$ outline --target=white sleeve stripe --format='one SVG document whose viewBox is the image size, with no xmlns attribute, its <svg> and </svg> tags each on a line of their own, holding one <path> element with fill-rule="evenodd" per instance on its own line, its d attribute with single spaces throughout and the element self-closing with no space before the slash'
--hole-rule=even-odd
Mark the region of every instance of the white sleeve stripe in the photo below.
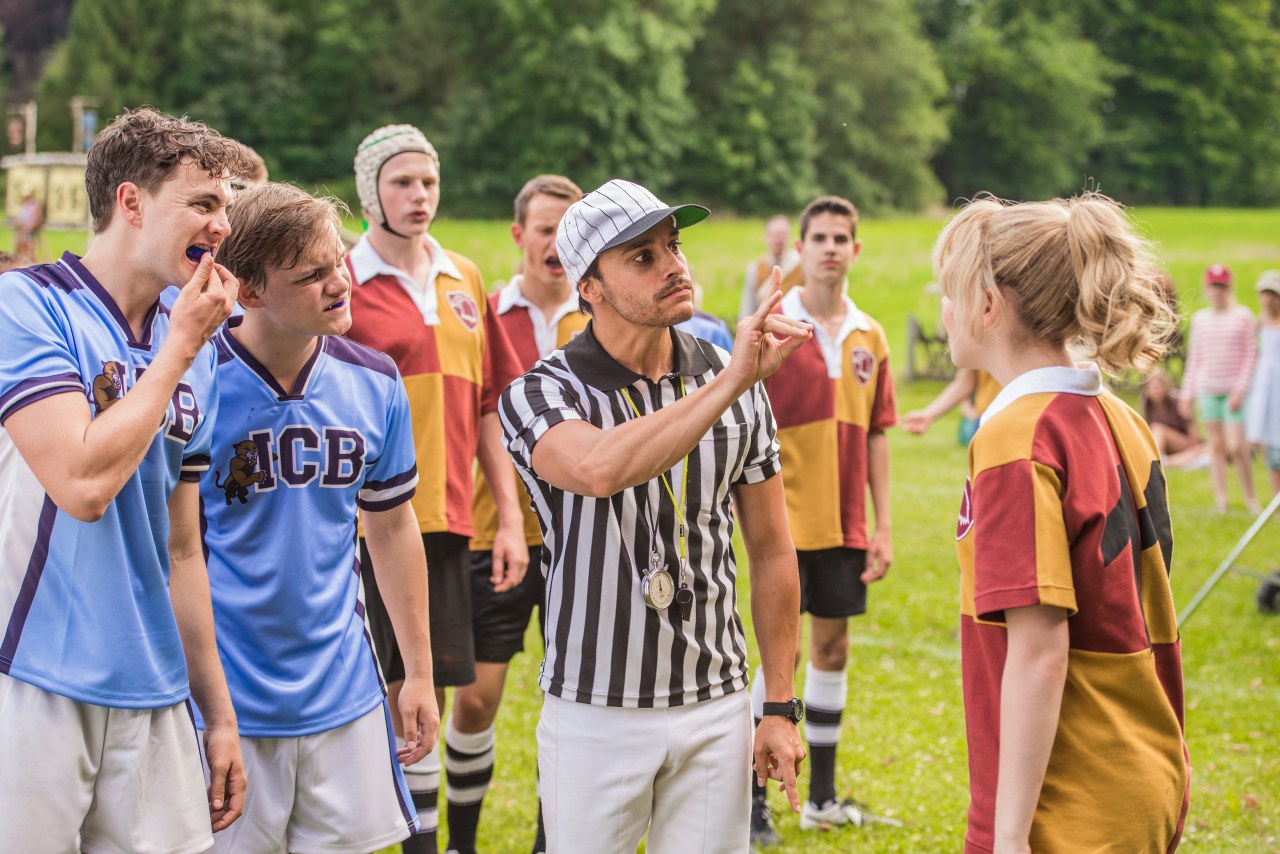
<svg viewBox="0 0 1280 854">
<path fill-rule="evenodd" d="M 381 490 L 375 490 L 364 488 L 359 490 L 358 497 L 361 501 L 370 502 L 382 502 L 402 495 L 416 488 L 419 478 L 415 475 L 410 481 Z"/>
<path fill-rule="evenodd" d="M 40 385 L 37 385 L 25 390 L 8 402 L 0 412 L 0 420 L 4 419 L 12 412 L 21 407 L 20 404 L 29 397 L 57 388 L 65 388 L 83 393 L 83 387 L 79 382 L 58 381 Z"/>
</svg>

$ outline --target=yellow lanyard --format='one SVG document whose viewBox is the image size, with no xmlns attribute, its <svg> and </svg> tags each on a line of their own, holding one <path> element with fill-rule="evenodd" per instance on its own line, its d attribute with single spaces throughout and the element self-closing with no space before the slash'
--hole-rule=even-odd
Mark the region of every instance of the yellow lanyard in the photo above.
<svg viewBox="0 0 1280 854">
<path fill-rule="evenodd" d="M 686 546 L 685 509 L 687 505 L 687 493 L 689 457 L 687 454 L 683 462 L 682 492 L 681 501 L 677 502 L 668 478 L 665 472 L 659 475 L 661 482 L 672 502 L 675 509 L 678 528 L 678 544 L 681 574 L 684 569 L 686 553 Z M 623 392 L 625 398 L 636 417 L 640 419 L 641 415 L 629 392 Z M 682 376 L 678 377 L 680 393 L 680 398 L 685 397 L 685 388 Z M 657 538 L 657 524 L 656 515 L 653 524 L 653 536 Z"/>
</svg>

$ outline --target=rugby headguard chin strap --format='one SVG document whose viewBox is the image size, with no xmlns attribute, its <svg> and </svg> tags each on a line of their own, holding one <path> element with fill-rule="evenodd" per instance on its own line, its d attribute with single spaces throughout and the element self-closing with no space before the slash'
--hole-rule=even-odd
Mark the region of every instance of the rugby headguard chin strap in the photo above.
<svg viewBox="0 0 1280 854">
<path fill-rule="evenodd" d="M 359 145 L 354 162 L 357 190 L 362 208 L 374 222 L 388 232 L 398 237 L 407 237 L 391 228 L 382 209 L 378 189 L 380 172 L 387 161 L 395 155 L 405 152 L 418 152 L 426 154 L 439 163 L 438 153 L 422 132 L 412 125 L 385 125 L 369 134 Z"/>
</svg>

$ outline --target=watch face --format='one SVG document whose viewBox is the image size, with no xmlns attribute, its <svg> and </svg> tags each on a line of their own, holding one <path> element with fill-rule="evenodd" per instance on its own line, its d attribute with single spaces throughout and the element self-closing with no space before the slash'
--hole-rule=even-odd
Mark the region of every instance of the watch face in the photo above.
<svg viewBox="0 0 1280 854">
<path fill-rule="evenodd" d="M 675 590 L 674 580 L 668 571 L 664 568 L 647 574 L 642 581 L 642 592 L 646 605 L 657 610 L 664 610 L 669 607 L 674 598 Z"/>
</svg>

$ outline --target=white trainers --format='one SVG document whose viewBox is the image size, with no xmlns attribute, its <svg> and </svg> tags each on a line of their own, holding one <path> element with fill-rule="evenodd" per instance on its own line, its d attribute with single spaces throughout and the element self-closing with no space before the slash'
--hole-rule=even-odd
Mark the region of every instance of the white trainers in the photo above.
<svg viewBox="0 0 1280 854">
<path fill-rule="evenodd" d="M 848 825 L 860 827 L 870 824 L 882 824 L 901 827 L 902 823 L 896 819 L 874 815 L 867 805 L 850 799 L 843 800 L 830 800 L 820 807 L 807 800 L 803 803 L 800 818 L 800 826 L 802 830 L 829 830 L 841 825 Z"/>
</svg>

